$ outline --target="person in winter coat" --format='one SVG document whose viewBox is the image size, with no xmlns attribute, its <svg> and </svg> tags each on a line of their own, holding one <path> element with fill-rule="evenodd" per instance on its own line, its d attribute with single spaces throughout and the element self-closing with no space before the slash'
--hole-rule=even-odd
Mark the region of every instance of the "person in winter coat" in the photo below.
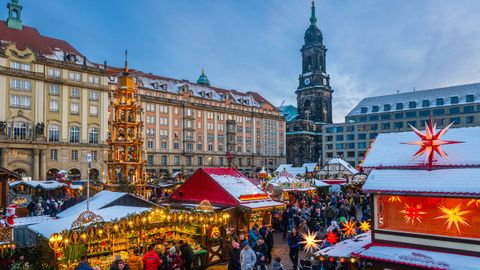
<svg viewBox="0 0 480 270">
<path fill-rule="evenodd" d="M 168 260 L 170 263 L 170 270 L 178 270 L 182 268 L 183 264 L 181 257 L 178 254 L 175 246 L 172 246 L 169 251 L 170 255 L 169 254 Z"/>
<path fill-rule="evenodd" d="M 230 252 L 230 257 L 227 270 L 241 270 L 240 255 L 240 246 L 238 242 L 233 242 L 232 245 L 232 249 Z"/>
<path fill-rule="evenodd" d="M 293 269 L 297 269 L 298 265 L 298 262 L 301 238 L 300 237 L 297 233 L 296 229 L 292 229 L 292 231 L 288 238 L 289 252 L 289 256 L 293 264 Z"/>
<path fill-rule="evenodd" d="M 272 229 L 268 227 L 267 232 L 265 235 L 265 240 L 264 238 L 265 243 L 267 246 L 268 251 L 268 255 L 266 259 L 267 260 L 267 264 L 270 264 L 272 261 L 272 256 L 271 256 L 274 245 L 274 241 Z"/>
<path fill-rule="evenodd" d="M 143 270 L 143 258 L 140 256 L 139 255 L 140 253 L 138 249 L 134 249 L 133 255 L 128 258 L 127 263 L 130 268 L 130 270 Z"/>
<path fill-rule="evenodd" d="M 144 270 L 158 270 L 158 269 L 162 264 L 162 262 L 156 252 L 154 251 L 153 246 L 149 246 L 148 249 L 148 251 L 144 254 L 143 258 L 143 262 Z"/>
<path fill-rule="evenodd" d="M 121 260 L 121 259 L 120 255 L 117 255 L 115 260 L 112 263 L 110 267 L 110 270 L 118 270 L 118 264 Z"/>
<path fill-rule="evenodd" d="M 89 263 L 86 256 L 85 255 L 81 257 L 80 261 L 76 267 L 75 266 L 75 270 L 93 270 L 93 269 Z"/>
<path fill-rule="evenodd" d="M 263 239 L 259 239 L 258 238 L 257 243 L 254 249 L 255 252 L 257 257 L 257 262 L 263 256 L 265 257 L 265 261 L 269 253 L 268 248 Z"/>
<path fill-rule="evenodd" d="M 289 227 L 289 208 L 287 208 L 283 211 L 282 216 L 282 226 L 283 238 L 285 241 Z"/>
<path fill-rule="evenodd" d="M 254 268 L 256 261 L 256 257 L 255 252 L 251 249 L 249 245 L 246 245 L 242 250 L 240 254 L 241 270 L 251 270 Z"/>
<path fill-rule="evenodd" d="M 272 265 L 272 270 L 284 270 L 284 268 L 282 264 L 281 263 L 281 259 L 280 257 L 276 257 Z"/>
<path fill-rule="evenodd" d="M 191 270 L 194 259 L 194 253 L 193 249 L 189 246 L 190 245 L 182 240 L 179 241 L 180 246 L 181 258 L 183 262 L 183 266 L 185 270 Z"/>
<path fill-rule="evenodd" d="M 129 266 L 122 260 L 120 260 L 117 265 L 118 269 L 119 270 L 130 270 Z"/>
<path fill-rule="evenodd" d="M 239 236 L 239 240 L 240 248 L 242 248 L 246 245 L 248 245 L 248 241 L 245 239 L 245 235 L 244 234 L 240 234 Z"/>
<path fill-rule="evenodd" d="M 265 256 L 261 255 L 263 256 L 257 257 L 256 270 L 268 270 L 266 265 Z"/>
<path fill-rule="evenodd" d="M 256 243 L 257 241 L 260 237 L 259 233 L 258 228 L 254 226 L 249 232 L 248 239 L 248 244 L 249 244 L 251 248 L 255 248 Z"/>
</svg>

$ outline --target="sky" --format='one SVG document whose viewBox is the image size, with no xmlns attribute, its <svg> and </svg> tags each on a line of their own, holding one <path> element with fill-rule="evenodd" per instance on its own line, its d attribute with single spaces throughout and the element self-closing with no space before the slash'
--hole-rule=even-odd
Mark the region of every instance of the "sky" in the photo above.
<svg viewBox="0 0 480 270">
<path fill-rule="evenodd" d="M 106 60 L 109 65 L 123 66 L 125 48 L 129 50 L 129 67 L 168 77 L 196 81 L 203 67 L 212 85 L 223 88 L 244 91 L 257 91 L 275 105 L 286 104 L 296 105 L 296 90 L 301 69 L 301 48 L 305 31 L 309 24 L 310 0 L 80 0 L 19 0 L 23 6 L 22 19 L 25 25 L 35 27 L 44 35 L 66 40 L 91 60 L 101 63 Z M 317 24 L 323 33 L 325 45 L 328 49 L 326 66 L 333 90 L 333 109 L 334 122 L 343 122 L 345 115 L 362 99 L 369 96 L 391 94 L 461 84 L 480 82 L 480 0 L 361 0 L 317 0 Z M 5 8 L 4 19 L 8 15 Z"/>
</svg>

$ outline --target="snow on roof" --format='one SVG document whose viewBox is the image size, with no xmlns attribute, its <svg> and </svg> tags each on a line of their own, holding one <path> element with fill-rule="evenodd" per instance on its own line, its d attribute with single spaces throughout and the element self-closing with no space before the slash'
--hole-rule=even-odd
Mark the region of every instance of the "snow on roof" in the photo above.
<svg viewBox="0 0 480 270">
<path fill-rule="evenodd" d="M 353 238 L 345 240 L 335 244 L 335 245 L 324 248 L 315 253 L 316 256 L 342 257 L 351 257 L 351 254 L 359 250 L 365 246 L 371 243 L 371 231 L 364 233 L 358 235 Z"/>
<path fill-rule="evenodd" d="M 381 191 L 407 193 L 439 193 L 447 195 L 450 194 L 480 194 L 480 183 L 478 177 L 480 173 L 480 168 L 450 168 L 452 169 L 424 170 L 388 170 L 384 169 L 371 171 L 362 190 L 372 192 Z"/>
<path fill-rule="evenodd" d="M 67 186 L 65 183 L 61 183 L 57 181 L 52 180 L 46 181 L 26 180 L 22 180 L 20 181 L 16 181 L 12 182 L 9 184 L 11 187 L 16 186 L 20 184 L 24 184 L 33 188 L 39 188 L 47 190 L 53 190 L 61 188 Z"/>
<path fill-rule="evenodd" d="M 434 269 L 449 269 L 476 270 L 480 270 L 480 257 L 467 256 L 449 253 L 437 252 L 410 248 L 406 248 L 391 246 L 381 246 L 373 245 L 354 253 L 359 257 L 364 258 L 403 264 L 408 266 L 423 267 Z"/>
<path fill-rule="evenodd" d="M 413 155 L 419 150 L 420 146 L 401 144 L 407 142 L 418 141 L 419 137 L 412 131 L 408 132 L 388 133 L 379 134 L 373 144 L 362 165 L 364 168 L 387 167 L 413 167 L 424 166 L 425 162 L 425 154 L 414 159 Z M 448 155 L 447 159 L 435 154 L 434 166 L 480 166 L 480 133 L 480 127 L 468 127 L 466 128 L 451 128 L 446 134 L 442 136 L 442 139 L 447 140 L 462 141 L 462 143 L 447 145 L 442 146 L 443 151 Z"/>
<path fill-rule="evenodd" d="M 347 162 L 344 160 L 340 158 L 333 158 L 327 163 L 330 164 L 338 164 L 343 166 L 344 167 L 353 174 L 357 174 L 358 172 L 358 170 L 353 167 Z"/>
<path fill-rule="evenodd" d="M 286 183 L 290 184 L 298 182 L 300 180 L 294 177 L 285 170 L 281 172 L 280 173 L 280 174 L 268 182 L 272 184 L 281 185 Z"/>
<path fill-rule="evenodd" d="M 304 163 L 302 166 L 303 169 L 305 170 L 306 167 L 308 170 L 308 172 L 312 172 L 315 171 L 315 167 L 317 166 L 317 163 Z"/>
<path fill-rule="evenodd" d="M 43 216 L 39 216 L 23 217 L 15 218 L 14 225 L 13 227 L 18 227 L 32 225 L 55 219 L 48 215 L 41 215 Z"/>
<path fill-rule="evenodd" d="M 257 187 L 246 178 L 241 176 L 226 175 L 222 175 L 210 174 L 211 177 L 218 183 L 229 193 L 237 200 L 240 201 L 240 195 L 260 194 L 264 194 L 266 193 Z"/>
<path fill-rule="evenodd" d="M 467 103 L 466 100 L 467 95 L 473 95 L 476 102 L 479 102 L 480 92 L 480 83 L 475 83 L 473 84 L 461 85 L 410 92 L 364 98 L 347 116 L 348 117 L 358 115 L 365 115 L 366 113 L 362 113 L 362 108 L 367 108 L 367 113 L 371 113 L 373 106 L 378 106 L 378 113 L 384 113 L 384 105 L 391 105 L 389 112 L 405 110 L 409 110 L 409 102 L 416 102 L 416 108 L 422 108 L 424 99 L 429 101 L 429 108 L 443 106 L 451 106 L 451 97 L 457 96 L 459 100 L 458 104 L 462 104 Z M 402 103 L 404 107 L 400 110 L 396 109 L 396 103 Z M 437 98 L 443 98 L 443 104 L 437 104 Z"/>
<path fill-rule="evenodd" d="M 108 191 L 104 190 L 96 194 L 90 198 L 89 207 L 90 211 L 95 211 L 100 209 L 110 203 L 123 196 L 127 194 L 123 192 L 116 192 Z M 73 206 L 56 215 L 59 217 L 65 217 L 79 214 L 87 209 L 86 205 L 87 201 L 85 200 Z"/>
<path fill-rule="evenodd" d="M 279 167 L 273 172 L 283 172 L 284 170 L 289 171 L 287 170 L 293 167 L 293 165 L 291 164 L 280 164 Z"/>
<path fill-rule="evenodd" d="M 320 180 L 316 179 L 314 179 L 314 184 L 312 184 L 316 187 L 325 187 L 330 186 L 330 185 Z"/>
<path fill-rule="evenodd" d="M 273 200 L 263 200 L 265 201 L 260 201 L 246 202 L 241 204 L 241 206 L 246 207 L 252 209 L 266 208 L 275 207 L 280 207 L 284 206 L 284 204 Z"/>
<path fill-rule="evenodd" d="M 72 223 L 78 216 L 81 212 L 76 214 L 78 215 L 67 216 L 36 224 L 28 227 L 31 231 L 37 232 L 47 238 L 48 238 L 54 233 L 58 233 L 64 230 L 70 229 Z M 140 207 L 118 206 L 114 206 L 110 207 L 93 211 L 104 218 L 102 219 L 106 222 L 125 217 L 129 215 L 141 213 L 150 209 L 148 208 Z"/>
</svg>

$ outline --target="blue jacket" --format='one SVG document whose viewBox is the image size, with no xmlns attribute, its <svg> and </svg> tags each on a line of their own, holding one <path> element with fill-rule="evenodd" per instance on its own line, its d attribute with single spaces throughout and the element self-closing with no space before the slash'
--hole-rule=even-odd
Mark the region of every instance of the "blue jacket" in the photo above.
<svg viewBox="0 0 480 270">
<path fill-rule="evenodd" d="M 300 242 L 301 240 L 299 235 L 297 233 L 296 235 L 290 234 L 288 237 L 288 243 L 289 247 L 293 249 L 295 248 L 299 248 L 300 246 Z"/>
<path fill-rule="evenodd" d="M 75 268 L 75 270 L 93 270 L 93 269 L 87 261 L 83 261 L 79 263 Z"/>
<path fill-rule="evenodd" d="M 254 232 L 255 231 L 251 229 L 249 232 L 249 234 L 248 241 L 251 248 L 254 248 L 256 245 L 257 240 L 259 239 L 259 235 L 258 235 Z"/>
</svg>

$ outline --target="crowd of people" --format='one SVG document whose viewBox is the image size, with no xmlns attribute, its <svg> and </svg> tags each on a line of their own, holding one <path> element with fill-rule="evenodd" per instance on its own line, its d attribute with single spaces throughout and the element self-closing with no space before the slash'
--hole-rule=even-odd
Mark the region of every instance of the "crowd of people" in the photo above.
<svg viewBox="0 0 480 270">
<path fill-rule="evenodd" d="M 59 196 L 55 197 L 51 196 L 45 200 L 41 196 L 36 199 L 32 199 L 27 206 L 28 211 L 30 216 L 34 216 L 49 215 L 55 217 L 59 213 L 64 210 L 78 203 L 79 199 L 72 196 L 65 195 L 67 196 Z"/>
<path fill-rule="evenodd" d="M 189 270 L 193 269 L 194 256 L 194 252 L 188 243 L 181 240 L 177 244 L 175 243 L 154 246 L 150 244 L 142 257 L 140 249 L 134 249 L 132 254 L 125 260 L 118 256 L 117 257 L 110 267 L 110 270 Z M 84 256 L 74 270 L 99 270 L 99 267 L 92 267 L 85 256 Z"/>
</svg>

